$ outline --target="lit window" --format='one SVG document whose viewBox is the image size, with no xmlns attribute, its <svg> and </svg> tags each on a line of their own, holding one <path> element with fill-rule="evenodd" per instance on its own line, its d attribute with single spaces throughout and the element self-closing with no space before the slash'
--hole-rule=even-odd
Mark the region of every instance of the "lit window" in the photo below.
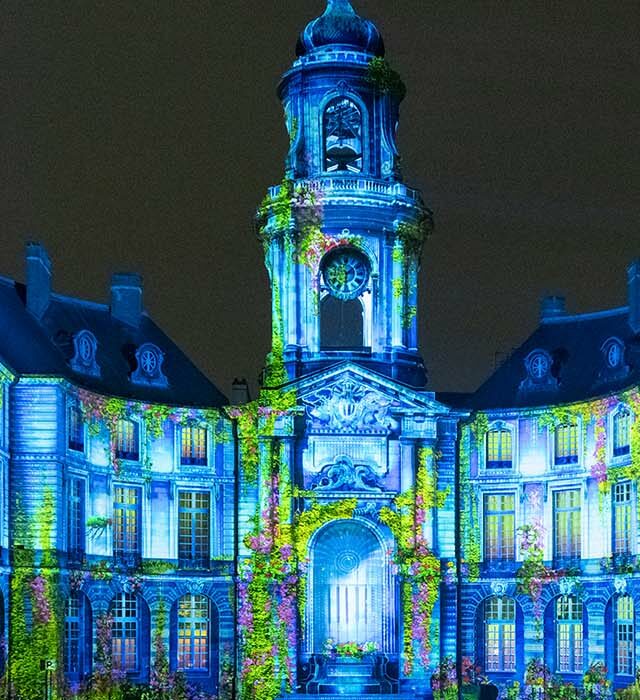
<svg viewBox="0 0 640 700">
<path fill-rule="evenodd" d="M 190 595 L 182 596 L 178 602 L 178 649 L 177 664 L 178 670 L 186 670 L 207 671 L 209 666 L 210 608 L 208 598 L 202 595 Z"/>
<path fill-rule="evenodd" d="M 554 558 L 561 560 L 574 560 L 579 558 L 581 553 L 581 524 L 580 491 L 577 489 L 554 491 Z"/>
<path fill-rule="evenodd" d="M 487 468 L 493 469 L 512 468 L 512 436 L 511 431 L 504 429 L 498 429 L 496 430 L 490 430 L 487 434 L 487 457 L 486 464 Z"/>
<path fill-rule="evenodd" d="M 68 417 L 68 445 L 69 449 L 80 452 L 84 452 L 84 424 L 81 411 L 78 406 L 70 406 Z"/>
<path fill-rule="evenodd" d="M 613 510 L 613 552 L 616 554 L 627 554 L 631 553 L 632 543 L 632 518 L 633 514 L 632 501 L 632 485 L 630 481 L 622 481 L 613 484 L 612 490 Z"/>
<path fill-rule="evenodd" d="M 513 494 L 486 494 L 484 498 L 484 559 L 492 561 L 501 560 L 513 561 L 515 557 L 515 498 Z"/>
<path fill-rule="evenodd" d="M 202 427 L 183 427 L 181 431 L 181 464 L 188 465 L 199 465 L 203 466 L 207 464 L 207 429 Z"/>
<path fill-rule="evenodd" d="M 80 592 L 72 592 L 67 599 L 65 608 L 64 665 L 64 669 L 65 673 L 77 675 L 83 672 L 81 655 L 83 650 L 82 631 L 84 626 L 83 621 L 84 606 L 85 598 Z"/>
<path fill-rule="evenodd" d="M 113 523 L 113 548 L 114 556 L 135 565 L 140 553 L 140 533 L 139 522 L 140 492 L 139 488 L 116 486 L 114 490 Z"/>
<path fill-rule="evenodd" d="M 555 464 L 559 465 L 574 464 L 578 462 L 578 429 L 577 424 L 573 423 L 558 426 L 555 431 Z"/>
<path fill-rule="evenodd" d="M 122 419 L 117 422 L 116 431 L 116 458 L 136 461 L 139 460 L 139 435 L 138 424 L 134 421 Z"/>
<path fill-rule="evenodd" d="M 613 416 L 613 456 L 621 456 L 630 454 L 630 433 L 631 415 L 627 409 L 621 409 Z"/>
<path fill-rule="evenodd" d="M 634 659 L 634 602 L 630 595 L 623 595 L 618 597 L 615 603 L 615 670 L 616 674 L 625 675 L 633 675 Z"/>
<path fill-rule="evenodd" d="M 490 671 L 514 671 L 516 667 L 516 655 L 515 651 L 516 637 L 515 624 L 516 620 L 514 599 L 507 597 L 499 597 L 495 596 L 486 600 L 484 606 L 485 640 L 485 670 Z"/>
<path fill-rule="evenodd" d="M 557 652 L 557 671 L 564 673 L 581 673 L 583 668 L 583 605 L 574 595 L 560 596 L 555 602 L 555 616 Z"/>
<path fill-rule="evenodd" d="M 179 515 L 178 554 L 181 565 L 190 568 L 208 568 L 210 563 L 210 498 L 208 493 L 183 491 L 179 495 Z"/>
<path fill-rule="evenodd" d="M 113 616 L 112 645 L 112 656 L 114 668 L 128 672 L 137 671 L 138 602 L 135 593 L 121 593 L 114 599 L 112 608 Z"/>
<path fill-rule="evenodd" d="M 69 562 L 78 563 L 82 561 L 85 549 L 85 513 L 84 484 L 83 480 L 75 478 L 70 478 L 67 487 L 67 550 Z"/>
<path fill-rule="evenodd" d="M 354 173 L 361 172 L 363 167 L 362 138 L 362 117 L 359 109 L 354 102 L 346 98 L 341 97 L 331 101 L 326 108 L 324 114 L 324 142 L 325 146 L 324 169 L 328 172 Z"/>
</svg>

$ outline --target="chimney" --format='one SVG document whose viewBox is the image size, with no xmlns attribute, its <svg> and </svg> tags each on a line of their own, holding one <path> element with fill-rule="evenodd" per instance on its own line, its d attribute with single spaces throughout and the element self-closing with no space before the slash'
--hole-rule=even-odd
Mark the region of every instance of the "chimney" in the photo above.
<svg viewBox="0 0 640 700">
<path fill-rule="evenodd" d="M 142 279 L 140 275 L 136 273 L 116 273 L 112 276 L 111 289 L 111 317 L 134 327 L 139 325 L 142 312 Z"/>
<path fill-rule="evenodd" d="M 235 378 L 232 383 L 231 400 L 231 406 L 240 406 L 249 403 L 250 398 L 248 385 L 246 379 L 241 379 Z"/>
<path fill-rule="evenodd" d="M 51 262 L 45 249 L 40 243 L 28 242 L 26 246 L 26 307 L 29 312 L 38 319 L 42 318 L 49 304 L 51 289 Z"/>
<path fill-rule="evenodd" d="M 549 295 L 551 296 L 546 296 L 541 300 L 540 309 L 540 320 L 543 322 L 547 320 L 563 316 L 566 314 L 565 297 L 558 295 Z"/>
<path fill-rule="evenodd" d="M 640 259 L 636 259 L 629 267 L 627 271 L 628 287 L 629 323 L 632 330 L 635 334 L 640 334 Z"/>
</svg>

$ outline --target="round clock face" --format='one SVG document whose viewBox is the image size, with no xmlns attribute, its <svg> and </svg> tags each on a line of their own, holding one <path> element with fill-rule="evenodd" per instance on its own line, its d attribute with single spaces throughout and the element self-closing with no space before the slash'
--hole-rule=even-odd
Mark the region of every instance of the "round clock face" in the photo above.
<svg viewBox="0 0 640 700">
<path fill-rule="evenodd" d="M 325 258 L 322 264 L 322 274 L 324 282 L 330 294 L 335 297 L 342 300 L 349 300 L 358 297 L 365 288 L 369 279 L 370 271 L 369 262 L 363 254 L 356 250 L 349 248 L 342 248 L 330 252 Z"/>
</svg>

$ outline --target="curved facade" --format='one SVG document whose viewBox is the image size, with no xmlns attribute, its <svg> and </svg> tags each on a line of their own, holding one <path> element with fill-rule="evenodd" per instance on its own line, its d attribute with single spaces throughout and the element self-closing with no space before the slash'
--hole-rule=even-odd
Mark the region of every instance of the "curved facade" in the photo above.
<svg viewBox="0 0 640 700">
<path fill-rule="evenodd" d="M 192 697 L 186 685 L 220 697 L 262 700 L 301 696 L 454 697 L 458 686 L 487 677 L 514 698 L 536 684 L 542 697 L 566 681 L 604 695 L 634 682 L 638 647 L 638 480 L 640 454 L 640 262 L 628 270 L 628 306 L 608 311 L 569 317 L 560 298 L 544 299 L 539 327 L 473 395 L 430 393 L 416 335 L 420 316 L 416 281 L 433 216 L 419 193 L 403 182 L 395 137 L 405 86 L 385 60 L 382 39 L 374 24 L 358 17 L 348 0 L 329 0 L 325 13 L 306 27 L 299 41 L 297 57 L 278 87 L 290 140 L 283 181 L 269 189 L 256 217 L 272 291 L 272 345 L 256 401 L 237 383 L 230 404 L 143 311 L 141 278 L 134 274 L 114 274 L 109 306 L 63 297 L 51 291 L 51 263 L 41 245 L 27 245 L 26 285 L 0 278 L 0 349 L 0 638 L 0 671 L 11 698 L 41 698 L 45 683 L 56 698 L 79 689 L 88 697 L 107 697 L 130 684 L 175 698 Z"/>
</svg>

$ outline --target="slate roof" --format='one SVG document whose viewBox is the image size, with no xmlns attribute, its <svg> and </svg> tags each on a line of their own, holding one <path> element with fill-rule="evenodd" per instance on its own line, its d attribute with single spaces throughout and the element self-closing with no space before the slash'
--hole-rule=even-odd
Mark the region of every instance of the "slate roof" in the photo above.
<svg viewBox="0 0 640 700">
<path fill-rule="evenodd" d="M 181 406 L 218 407 L 227 403 L 227 399 L 154 322 L 147 314 L 143 313 L 139 326 L 135 328 L 111 317 L 109 306 L 55 294 L 51 295 L 49 306 L 40 321 L 25 309 L 26 290 L 24 285 L 0 276 L 0 359 L 17 375 L 41 375 L 62 377 L 77 385 L 97 393 L 150 402 Z M 170 383 L 166 388 L 133 384 L 129 376 L 135 368 L 135 349 L 146 342 L 156 344 L 164 354 L 163 372 Z M 74 354 L 73 335 L 82 330 L 89 330 L 95 335 L 98 344 L 96 358 L 101 370 L 101 377 L 93 377 L 72 370 L 69 363 Z"/>
<path fill-rule="evenodd" d="M 529 338 L 472 394 L 449 395 L 439 394 L 438 400 L 462 407 L 480 409 L 532 407 L 575 402 L 613 393 L 640 383 L 640 335 L 634 335 L 629 325 L 628 307 L 573 316 L 560 316 L 544 320 Z M 552 357 L 552 386 L 542 390 L 529 388 L 522 382 L 528 377 L 524 359 L 535 349 L 546 350 Z M 624 344 L 624 356 L 620 368 L 612 369 L 608 367 L 602 348 L 609 338 L 616 338 Z"/>
</svg>

